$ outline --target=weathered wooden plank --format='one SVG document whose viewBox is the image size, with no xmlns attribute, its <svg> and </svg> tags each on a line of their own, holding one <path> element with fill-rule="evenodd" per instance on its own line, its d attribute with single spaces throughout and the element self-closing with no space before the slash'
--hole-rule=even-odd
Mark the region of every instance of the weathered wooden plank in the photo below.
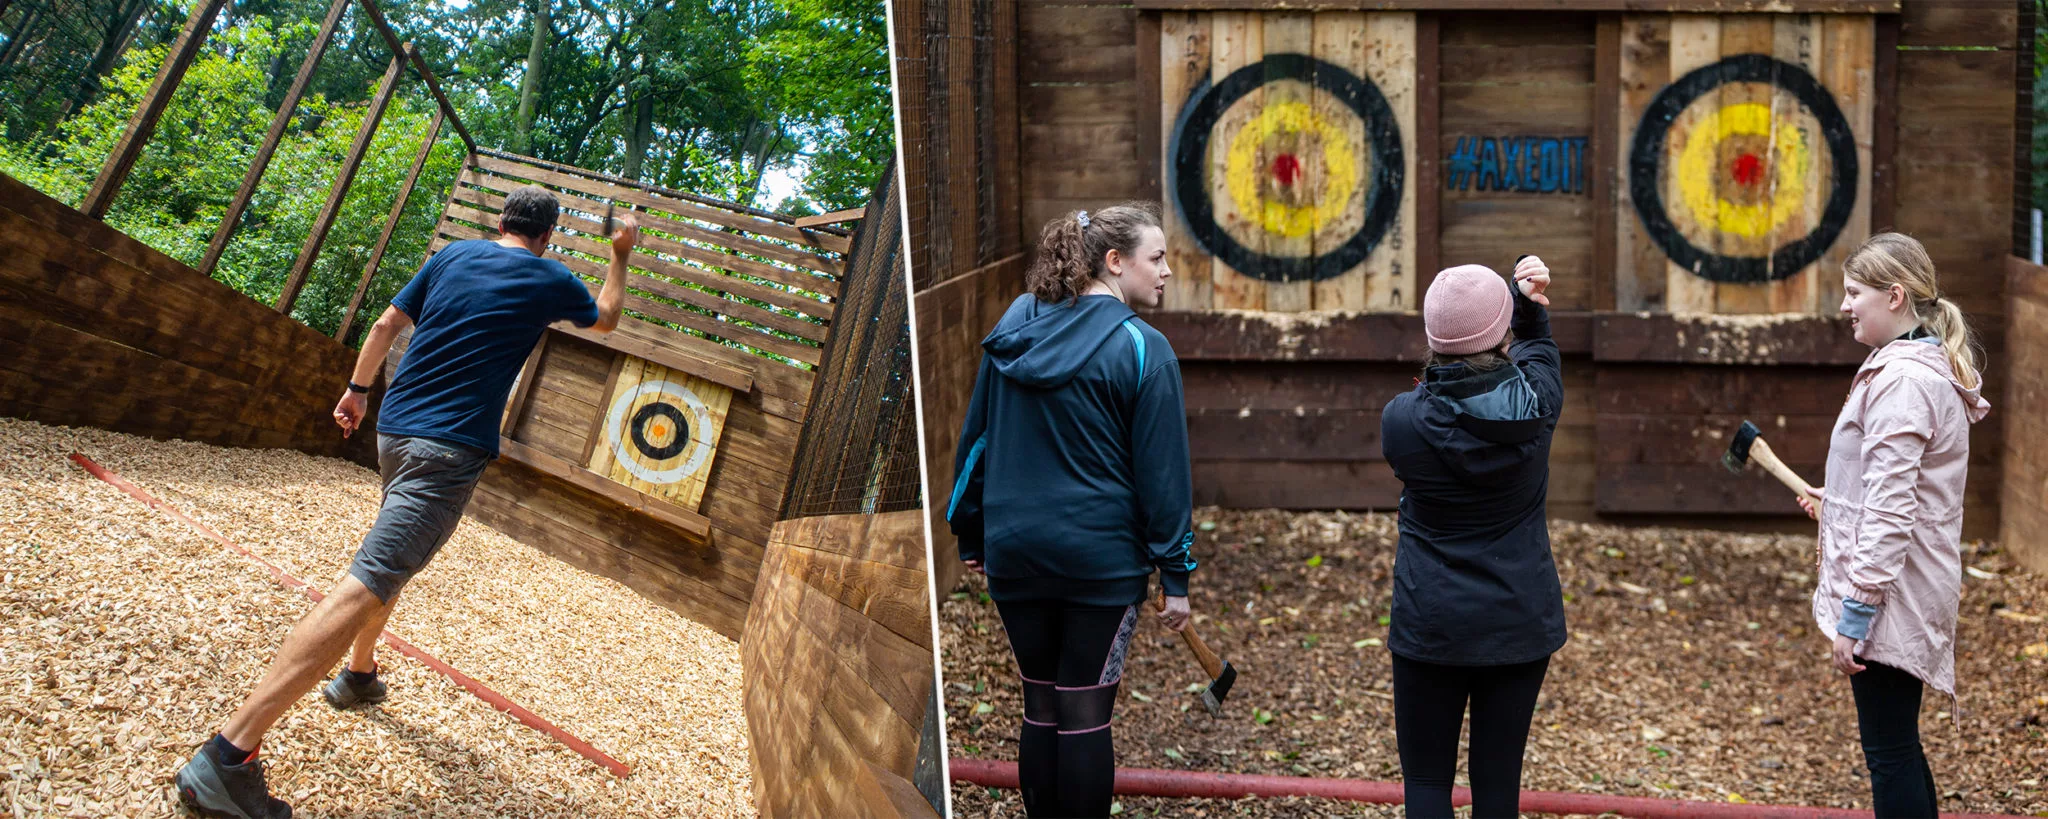
<svg viewBox="0 0 2048 819">
<path fill-rule="evenodd" d="M 289 314 L 316 261 L 332 226 L 359 170 L 361 164 L 395 90 L 406 55 L 411 54 L 412 46 L 408 43 L 404 53 L 394 55 L 365 116 L 336 176 L 321 210 L 317 215 L 281 290 L 276 306 L 280 313 Z"/>
<path fill-rule="evenodd" d="M 1264 14 L 1261 19 L 1262 39 L 1259 56 L 1265 67 L 1264 108 L 1269 111 L 1295 106 L 1307 106 L 1328 95 L 1316 95 L 1314 73 L 1296 76 L 1279 70 L 1279 62 L 1264 58 L 1278 54 L 1316 54 L 1317 40 L 1313 17 L 1308 12 L 1278 11 Z M 1264 309 L 1279 312 L 1303 312 L 1311 309 L 1316 285 L 1308 280 L 1266 282 Z M 1256 231 L 1263 236 L 1263 252 L 1283 259 L 1300 260 L 1297 264 L 1304 268 L 1315 253 L 1314 232 L 1298 235 L 1267 228 Z M 1288 179 L 1301 186 L 1315 186 L 1318 180 L 1328 180 L 1328 172 L 1320 159 L 1322 151 L 1307 152 L 1306 162 L 1297 162 L 1298 175 Z M 1279 140 L 1268 139 L 1253 150 L 1253 168 L 1268 169 L 1282 156 L 1293 156 L 1295 152 L 1285 150 Z M 1265 198 L 1279 199 L 1287 194 L 1261 184 Z M 1325 33 L 1337 27 L 1326 20 Z M 1313 202 L 1313 194 L 1300 201 Z M 1329 110 L 1328 100 L 1319 108 Z M 1283 134 L 1274 134 L 1282 140 L 1289 138 Z"/>
<path fill-rule="evenodd" d="M 534 386 L 535 374 L 544 352 L 548 336 L 544 332 L 535 343 L 516 378 L 512 392 L 504 409 L 500 426 L 500 435 L 509 438 L 520 417 L 526 401 Z"/>
<path fill-rule="evenodd" d="M 1253 65 L 1263 57 L 1263 14 L 1236 12 L 1217 12 L 1207 15 L 1212 26 L 1210 78 L 1218 83 L 1239 69 Z M 1228 155 L 1222 140 L 1212 139 L 1209 144 L 1209 197 L 1217 231 L 1233 233 L 1251 252 L 1263 252 L 1263 243 L 1258 239 L 1266 232 L 1257 228 L 1258 215 L 1243 212 L 1231 190 Z M 1209 268 L 1215 307 L 1262 311 L 1266 306 L 1266 282 L 1239 272 L 1222 259 L 1211 257 Z M 1237 134 L 1263 107 L 1266 91 L 1256 88 L 1217 117 L 1211 134 Z"/>
<path fill-rule="evenodd" d="M 1591 278 L 1591 309 L 1605 312 L 1617 309 L 1616 277 L 1619 252 L 1617 222 L 1623 215 L 1619 206 L 1615 170 L 1621 150 L 1619 139 L 1619 118 L 1622 105 L 1620 68 L 1622 18 L 1617 13 L 1600 15 L 1596 27 L 1594 93 L 1595 112 L 1588 144 L 1592 170 L 1589 188 L 1593 201 L 1593 246 L 1591 263 L 1586 269 Z"/>
<path fill-rule="evenodd" d="M 295 78 L 273 119 L 236 192 L 231 199 L 218 228 L 197 268 L 201 272 L 211 275 L 238 224 L 290 121 L 309 81 L 332 39 L 337 23 L 349 5 L 349 0 L 333 0 L 325 19 L 312 42 Z M 346 337 L 345 329 L 336 338 Z"/>
<path fill-rule="evenodd" d="M 1755 424 L 1774 453 L 1788 464 L 1821 465 L 1825 463 L 1837 414 L 1784 415 L 1760 412 L 1752 415 L 1729 413 L 1706 415 L 1653 415 L 1601 414 L 1597 416 L 1597 446 L 1585 455 L 1604 469 L 1611 464 L 1659 464 L 1714 465 L 1726 451 L 1736 431 L 1745 420 Z M 1811 481 L 1819 485 L 1823 480 L 1816 469 Z M 1752 476 L 1762 476 L 1760 469 L 1751 469 Z"/>
<path fill-rule="evenodd" d="M 550 328 L 554 331 L 588 341 L 678 370 L 730 388 L 743 394 L 753 388 L 754 380 L 751 375 L 730 367 L 697 358 L 676 354 L 675 345 L 662 345 L 640 335 L 620 332 L 602 333 L 558 324 Z M 669 331 L 670 335 L 682 338 L 689 337 Z"/>
<path fill-rule="evenodd" d="M 1169 310 L 1209 309 L 1215 303 L 1208 253 L 1202 248 L 1208 236 L 1197 236 L 1191 231 L 1208 230 L 1208 226 L 1192 226 L 1187 216 L 1179 210 L 1179 200 L 1173 189 L 1174 143 L 1170 137 L 1193 91 L 1211 78 L 1211 41 L 1213 28 L 1206 14 L 1166 13 L 1161 16 L 1160 50 L 1153 55 L 1140 54 L 1140 59 L 1153 58 L 1160 62 L 1160 127 L 1167 132 L 1160 135 L 1160 167 L 1164 167 L 1168 264 L 1174 274 L 1168 281 L 1163 308 Z"/>
<path fill-rule="evenodd" d="M 709 519 L 686 508 L 629 488 L 563 460 L 508 438 L 501 438 L 500 446 L 502 456 L 521 463 L 545 474 L 604 497 L 622 506 L 673 527 L 686 537 L 699 542 L 708 542 L 710 525 Z"/>
<path fill-rule="evenodd" d="M 1373 409 L 1341 410 L 1314 406 L 1286 410 L 1208 409 L 1189 408 L 1187 417 L 1192 459 L 1196 462 L 1256 460 L 1283 460 L 1299 462 L 1380 460 L 1380 411 Z"/>
<path fill-rule="evenodd" d="M 1756 407 L 1756 411 L 1790 415 L 1825 415 L 1838 413 L 1850 389 L 1854 367 L 1760 366 L 1703 367 L 1690 369 L 1683 380 L 1673 379 L 1669 364 L 1605 364 L 1596 372 L 1595 411 L 1604 415 L 1702 415 L 1737 412 Z"/>
<path fill-rule="evenodd" d="M 1547 11 L 1740 13 L 1745 12 L 1795 13 L 1894 14 L 1901 11 L 1902 0 L 1372 0 L 1370 7 L 1381 10 L 1448 11 Z M 1135 6 L 1142 10 L 1187 11 L 1240 10 L 1249 11 L 1281 9 L 1318 11 L 1358 8 L 1357 0 L 1135 0 Z"/>
<path fill-rule="evenodd" d="M 1778 364 L 1855 365 L 1865 361 L 1871 349 L 1855 341 L 1846 321 L 1837 316 L 1800 314 L 1755 318 L 1724 316 L 1655 314 L 1646 316 L 1604 315 L 1596 319 L 1592 356 L 1599 361 L 1656 361 L 1703 364 Z"/>
<path fill-rule="evenodd" d="M 1856 199 L 1844 230 L 1820 260 L 1804 274 L 1808 279 L 1804 309 L 1825 314 L 1836 313 L 1842 298 L 1841 263 L 1872 234 L 1875 205 L 1874 171 L 1878 157 L 1876 153 L 1878 93 L 1877 42 L 1876 23 L 1872 18 L 1823 17 L 1821 40 L 1826 50 L 1818 78 L 1831 90 L 1855 134 L 1857 173 L 1855 180 Z"/>
<path fill-rule="evenodd" d="M 1708 464 L 1601 464 L 1594 510 L 1602 514 L 1684 514 L 1804 516 L 1791 491 L 1767 475 L 1759 473 L 1731 474 L 1716 462 Z M 1788 464 L 1812 483 L 1820 480 L 1821 467 L 1818 463 Z"/>
<path fill-rule="evenodd" d="M 1195 503 L 1233 508 L 1316 509 L 1390 509 L 1396 507 L 1403 486 L 1386 463 L 1379 461 L 1306 462 L 1233 460 L 1193 463 Z"/>
<path fill-rule="evenodd" d="M 171 46 L 165 59 L 130 119 L 121 137 L 115 143 L 79 206 L 79 211 L 94 219 L 102 219 L 109 210 L 190 66 L 200 52 L 217 17 L 227 4 L 227 0 L 205 0 L 194 8 L 178 38 Z"/>
<path fill-rule="evenodd" d="M 1622 16 L 1620 26 L 1619 88 L 1623 99 L 1618 107 L 1615 195 L 1616 264 L 1614 268 L 1615 307 L 1620 310 L 1665 310 L 1668 259 L 1647 234 L 1631 193 L 1632 170 L 1627 160 L 1641 116 L 1657 93 L 1671 81 L 1671 22 L 1667 16 Z"/>
<path fill-rule="evenodd" d="M 1722 55 L 1720 18 L 1710 15 L 1673 15 L 1670 20 L 1669 78 L 1673 82 L 1696 69 L 1718 61 Z M 1665 283 L 1665 311 L 1673 313 L 1710 313 L 1714 310 L 1717 284 L 1694 273 L 1664 256 L 1663 270 Z M 1665 170 L 1662 182 L 1662 202 L 1667 213 L 1678 214 L 1685 210 L 1686 193 L 1679 174 Z M 1695 110 L 1679 117 L 1696 122 L 1714 110 L 1694 105 Z M 1682 132 L 1684 124 L 1675 122 L 1670 127 L 1673 134 Z M 1641 117 L 1641 109 L 1633 112 Z"/>
<path fill-rule="evenodd" d="M 1419 304 L 1438 271 L 1443 267 L 1441 248 L 1442 216 L 1441 212 L 1442 192 L 1441 154 L 1442 112 L 1441 89 L 1443 72 L 1441 59 L 1442 17 L 1435 13 L 1421 13 L 1416 16 L 1414 41 L 1415 45 L 1414 180 L 1415 193 L 1414 218 L 1414 272 L 1403 305 L 1410 308 Z"/>
</svg>

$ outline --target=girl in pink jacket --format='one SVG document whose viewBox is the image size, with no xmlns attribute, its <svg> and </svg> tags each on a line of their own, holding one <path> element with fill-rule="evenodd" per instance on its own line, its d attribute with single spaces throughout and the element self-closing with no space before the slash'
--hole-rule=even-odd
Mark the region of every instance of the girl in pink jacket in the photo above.
<svg viewBox="0 0 2048 819">
<path fill-rule="evenodd" d="M 1970 426 L 1987 415 L 1990 406 L 1981 396 L 1978 357 L 1963 312 L 1938 292 L 1934 265 L 1920 242 L 1896 232 L 1872 236 L 1844 262 L 1844 312 L 1858 341 L 1875 348 L 1857 373 L 1831 438 L 1825 485 L 1818 499 L 1800 498 L 1801 507 L 1819 520 L 1820 565 L 1812 609 L 1822 634 L 1832 636 L 1832 666 L 1850 677 L 1877 817 L 1931 817 L 1937 814 L 1937 792 L 1919 740 L 1918 719 L 1924 684 L 1954 698 L 1954 643 L 1962 573 L 1960 546 Z"/>
</svg>

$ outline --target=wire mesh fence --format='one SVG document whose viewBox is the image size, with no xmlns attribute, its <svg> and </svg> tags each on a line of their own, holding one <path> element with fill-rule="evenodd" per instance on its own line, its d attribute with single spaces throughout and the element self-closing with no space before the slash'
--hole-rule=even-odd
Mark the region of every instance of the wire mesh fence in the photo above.
<svg viewBox="0 0 2048 819">
<path fill-rule="evenodd" d="M 833 326 L 820 363 L 782 514 L 783 519 L 832 514 L 893 512 L 921 508 L 922 497 L 907 290 L 902 222 L 903 197 L 893 165 L 878 184 L 849 252 Z"/>
</svg>

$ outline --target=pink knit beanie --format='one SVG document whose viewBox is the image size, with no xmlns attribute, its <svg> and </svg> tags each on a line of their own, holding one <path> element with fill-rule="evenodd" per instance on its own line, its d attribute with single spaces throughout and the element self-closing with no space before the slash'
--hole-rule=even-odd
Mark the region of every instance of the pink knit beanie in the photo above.
<svg viewBox="0 0 2048 819">
<path fill-rule="evenodd" d="M 1430 348 L 1437 353 L 1449 355 L 1467 355 L 1493 348 L 1505 337 L 1513 310 L 1512 296 L 1503 277 L 1486 266 L 1468 264 L 1445 269 L 1438 274 L 1425 292 L 1423 314 Z"/>
</svg>

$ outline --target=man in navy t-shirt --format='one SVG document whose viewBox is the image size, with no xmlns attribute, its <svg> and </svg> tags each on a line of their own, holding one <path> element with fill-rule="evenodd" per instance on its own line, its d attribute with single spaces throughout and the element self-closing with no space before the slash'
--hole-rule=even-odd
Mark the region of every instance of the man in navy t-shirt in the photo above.
<svg viewBox="0 0 2048 819">
<path fill-rule="evenodd" d="M 358 427 L 366 412 L 366 395 L 398 332 L 415 327 L 408 350 L 384 397 L 377 440 L 384 499 L 343 581 L 293 628 L 255 691 L 175 778 L 182 801 L 213 815 L 267 819 L 290 816 L 289 805 L 269 796 L 256 750 L 264 733 L 352 647 L 349 663 L 321 692 L 336 709 L 384 701 L 387 687 L 377 679 L 374 646 L 403 586 L 453 534 L 477 480 L 498 450 L 499 427 L 510 389 L 531 350 L 548 325 L 560 320 L 607 333 L 619 323 L 628 261 L 637 236 L 637 222 L 627 214 L 612 237 L 612 258 L 602 289 L 594 300 L 584 282 L 558 261 L 542 257 L 560 211 L 554 194 L 531 185 L 506 197 L 498 239 L 459 241 L 444 248 L 400 291 L 366 336 L 351 380 L 333 415 L 346 437 Z"/>
</svg>

